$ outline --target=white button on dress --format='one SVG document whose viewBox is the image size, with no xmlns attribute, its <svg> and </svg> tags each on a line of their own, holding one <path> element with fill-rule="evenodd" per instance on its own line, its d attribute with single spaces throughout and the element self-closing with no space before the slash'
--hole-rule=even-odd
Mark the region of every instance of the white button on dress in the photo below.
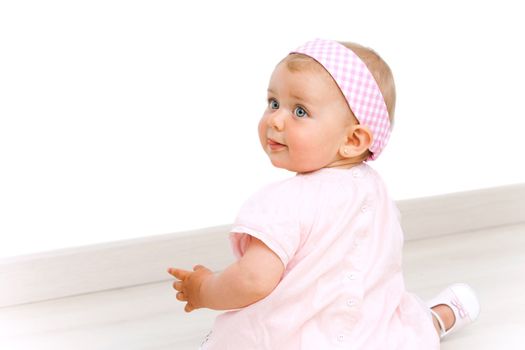
<svg viewBox="0 0 525 350">
<path fill-rule="evenodd" d="M 348 307 L 352 307 L 356 305 L 356 302 L 352 299 L 348 299 L 346 303 Z"/>
</svg>

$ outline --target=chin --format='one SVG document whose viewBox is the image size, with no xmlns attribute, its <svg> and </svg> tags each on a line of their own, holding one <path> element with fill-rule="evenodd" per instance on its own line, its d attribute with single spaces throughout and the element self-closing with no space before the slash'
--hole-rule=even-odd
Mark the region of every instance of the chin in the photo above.
<svg viewBox="0 0 525 350">
<path fill-rule="evenodd" d="M 271 162 L 274 167 L 279 168 L 286 169 L 286 167 L 278 161 L 270 159 Z"/>
<path fill-rule="evenodd" d="M 317 164 L 313 164 L 311 163 L 306 165 L 300 166 L 294 163 L 297 162 L 292 162 L 288 159 L 280 159 L 280 157 L 272 157 L 270 153 L 267 153 L 271 162 L 274 167 L 290 171 L 291 172 L 302 173 L 306 173 L 318 170 L 323 166 L 317 166 Z"/>
<path fill-rule="evenodd" d="M 287 165 L 282 163 L 277 160 L 270 158 L 270 160 L 273 166 L 277 168 L 283 169 L 291 171 L 296 171 L 294 170 L 293 170 L 288 166 Z"/>
<path fill-rule="evenodd" d="M 284 164 L 274 161 L 272 161 L 272 165 L 277 168 L 283 169 L 292 172 L 301 173 L 305 173 L 313 171 L 318 169 L 308 169 L 297 167 L 292 166 Z"/>
</svg>

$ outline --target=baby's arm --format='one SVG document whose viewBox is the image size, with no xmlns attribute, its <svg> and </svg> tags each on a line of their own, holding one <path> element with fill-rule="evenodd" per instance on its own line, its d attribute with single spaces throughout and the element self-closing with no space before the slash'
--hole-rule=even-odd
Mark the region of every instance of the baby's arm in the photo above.
<svg viewBox="0 0 525 350">
<path fill-rule="evenodd" d="M 200 265 L 194 266 L 194 272 L 171 268 L 167 271 L 179 280 L 172 285 L 178 291 L 177 299 L 187 303 L 185 307 L 186 313 L 202 307 L 218 310 L 236 309 L 250 305 L 264 298 L 272 292 L 279 282 L 284 272 L 284 265 L 278 256 L 261 241 L 250 235 L 250 240 L 243 256 L 220 274 L 215 274 L 210 270 Z"/>
</svg>

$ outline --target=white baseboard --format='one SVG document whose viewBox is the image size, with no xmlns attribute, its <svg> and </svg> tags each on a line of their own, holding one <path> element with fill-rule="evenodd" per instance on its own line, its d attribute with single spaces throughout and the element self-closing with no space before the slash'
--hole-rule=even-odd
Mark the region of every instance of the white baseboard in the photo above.
<svg viewBox="0 0 525 350">
<path fill-rule="evenodd" d="M 499 226 L 511 225 L 525 222 L 525 183 L 512 185 L 427 197 L 400 201 L 396 202 L 402 215 L 402 224 L 406 240 L 428 238 L 438 236 L 482 229 Z"/>
<path fill-rule="evenodd" d="M 166 267 L 175 266 L 189 269 L 196 263 L 202 264 L 219 271 L 233 261 L 227 237 L 230 225 L 225 225 L 197 230 L 61 250 L 4 259 L 0 259 L 0 307 L 29 303 L 75 295 L 162 281 L 170 279 L 166 271 Z M 397 201 L 402 217 L 402 223 L 407 240 L 427 238 L 437 236 L 525 222 L 525 183 L 507 186 L 414 199 Z"/>
</svg>

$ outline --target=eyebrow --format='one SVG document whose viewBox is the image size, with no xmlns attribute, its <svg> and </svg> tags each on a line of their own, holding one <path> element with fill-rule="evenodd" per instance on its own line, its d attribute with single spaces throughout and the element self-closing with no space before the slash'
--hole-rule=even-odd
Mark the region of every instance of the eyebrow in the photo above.
<svg viewBox="0 0 525 350">
<path fill-rule="evenodd" d="M 294 99 L 299 100 L 303 102 L 307 102 L 305 103 L 310 102 L 308 101 L 304 98 L 300 96 L 293 94 L 289 95 Z M 274 91 L 270 88 L 269 88 L 266 90 L 270 93 L 275 95 L 276 94 L 275 91 Z"/>
</svg>

